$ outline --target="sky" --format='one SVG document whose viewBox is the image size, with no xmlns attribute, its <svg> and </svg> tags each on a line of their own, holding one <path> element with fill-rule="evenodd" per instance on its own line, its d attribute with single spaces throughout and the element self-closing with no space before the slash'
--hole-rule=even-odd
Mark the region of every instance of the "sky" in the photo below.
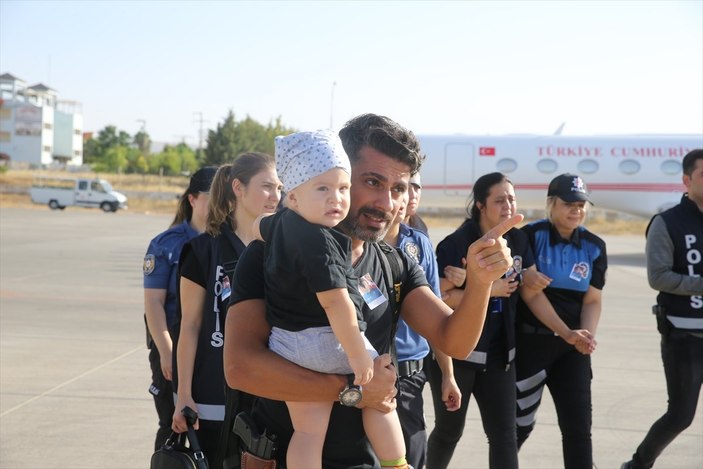
<svg viewBox="0 0 703 469">
<path fill-rule="evenodd" d="M 56 1 L 0 0 L 0 73 L 10 73 L 32 85 L 40 82 L 58 91 L 59 99 L 80 101 L 86 130 L 96 132 L 111 124 L 133 135 L 143 126 L 154 141 L 198 144 L 200 129 L 214 129 L 232 109 L 237 120 L 249 116 L 264 124 L 281 117 L 283 125 L 301 130 L 340 128 L 346 120 L 366 111 L 386 115 L 418 134 L 552 134 L 564 122 L 564 135 L 703 133 L 703 0 L 669 1 L 491 1 L 286 2 L 204 1 Z"/>
</svg>

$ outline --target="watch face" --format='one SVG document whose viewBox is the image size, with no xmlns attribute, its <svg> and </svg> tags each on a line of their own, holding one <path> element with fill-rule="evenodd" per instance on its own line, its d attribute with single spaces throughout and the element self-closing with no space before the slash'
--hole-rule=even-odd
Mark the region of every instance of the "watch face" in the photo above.
<svg viewBox="0 0 703 469">
<path fill-rule="evenodd" d="M 357 387 L 349 387 L 343 391 L 340 395 L 340 400 L 341 404 L 347 406 L 352 407 L 357 405 L 361 401 L 362 397 L 361 390 Z"/>
</svg>

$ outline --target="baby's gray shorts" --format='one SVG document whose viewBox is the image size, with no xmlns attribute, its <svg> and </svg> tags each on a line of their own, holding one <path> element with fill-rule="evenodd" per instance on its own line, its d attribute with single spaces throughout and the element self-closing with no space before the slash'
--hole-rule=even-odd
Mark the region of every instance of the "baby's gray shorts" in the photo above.
<svg viewBox="0 0 703 469">
<path fill-rule="evenodd" d="M 349 374 L 353 373 L 346 355 L 341 345 L 334 334 L 330 326 L 303 329 L 299 331 L 290 331 L 279 328 L 273 326 L 269 340 L 269 348 L 276 353 L 290 361 L 309 369 L 320 372 L 334 374 Z M 379 355 L 362 332 L 363 339 L 372 360 Z"/>
</svg>

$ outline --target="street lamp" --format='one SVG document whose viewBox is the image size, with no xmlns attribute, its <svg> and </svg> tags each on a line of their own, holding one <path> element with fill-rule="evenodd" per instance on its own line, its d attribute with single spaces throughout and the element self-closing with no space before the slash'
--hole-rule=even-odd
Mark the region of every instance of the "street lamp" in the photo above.
<svg viewBox="0 0 703 469">
<path fill-rule="evenodd" d="M 336 81 L 333 81 L 331 88 L 331 92 L 330 111 L 330 130 L 334 131 L 333 117 L 334 109 L 334 94 L 336 85 Z"/>
</svg>

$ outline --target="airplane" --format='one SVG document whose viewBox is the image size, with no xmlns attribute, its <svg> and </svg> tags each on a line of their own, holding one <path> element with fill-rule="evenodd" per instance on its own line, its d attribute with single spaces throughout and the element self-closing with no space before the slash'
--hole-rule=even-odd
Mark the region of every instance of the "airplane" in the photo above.
<svg viewBox="0 0 703 469">
<path fill-rule="evenodd" d="M 475 180 L 482 175 L 496 171 L 506 174 L 515 185 L 518 209 L 544 209 L 548 184 L 557 175 L 568 172 L 581 176 L 590 192 L 594 206 L 644 217 L 649 217 L 678 203 L 685 188 L 682 182 L 681 160 L 690 150 L 703 147 L 703 134 L 677 135 L 565 136 L 559 134 L 563 126 L 553 135 L 542 136 L 536 135 L 475 136 L 467 135 L 417 135 L 426 158 L 420 170 L 422 181 L 422 210 L 428 212 L 465 208 Z"/>
</svg>

